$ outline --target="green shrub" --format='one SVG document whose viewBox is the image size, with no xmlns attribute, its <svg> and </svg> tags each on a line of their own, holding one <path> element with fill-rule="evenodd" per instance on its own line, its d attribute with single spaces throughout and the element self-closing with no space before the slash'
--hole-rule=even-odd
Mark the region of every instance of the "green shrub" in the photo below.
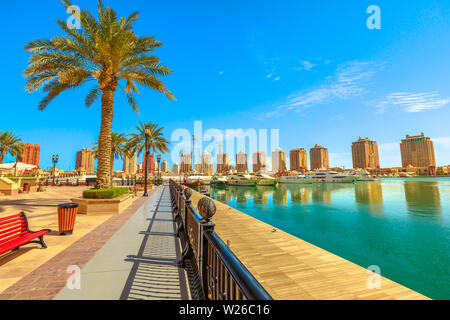
<svg viewBox="0 0 450 320">
<path fill-rule="evenodd" d="M 129 192 L 129 188 L 125 187 L 114 187 L 116 188 L 98 189 L 92 189 L 84 190 L 83 193 L 83 198 L 96 199 L 112 199 L 120 196 Z"/>
</svg>

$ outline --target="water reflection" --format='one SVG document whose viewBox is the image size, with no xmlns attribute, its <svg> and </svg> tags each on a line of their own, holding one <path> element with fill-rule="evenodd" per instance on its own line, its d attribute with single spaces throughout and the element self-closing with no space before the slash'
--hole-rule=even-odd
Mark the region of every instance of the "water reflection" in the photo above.
<svg viewBox="0 0 450 320">
<path fill-rule="evenodd" d="M 378 181 L 367 181 L 354 184 L 334 184 L 330 183 L 314 184 L 282 184 L 277 187 L 269 186 L 245 187 L 233 186 L 229 186 L 225 189 L 212 188 L 212 196 L 222 202 L 229 202 L 234 198 L 238 204 L 247 204 L 251 199 L 255 204 L 268 205 L 272 198 L 273 205 L 282 206 L 286 206 L 290 203 L 297 204 L 307 204 L 311 202 L 321 204 L 331 204 L 333 195 L 339 197 L 338 192 L 354 190 L 355 203 L 365 211 L 373 213 L 379 214 L 384 212 L 383 199 L 383 191 L 382 182 Z M 406 203 L 410 214 L 420 215 L 441 214 L 441 206 L 439 186 L 438 182 L 432 181 L 403 181 Z"/>
<path fill-rule="evenodd" d="M 383 199 L 382 186 L 380 181 L 367 181 L 365 182 L 360 182 L 355 184 L 355 199 L 356 203 L 364 206 L 366 210 L 368 210 L 373 213 L 377 213 L 378 214 L 383 213 L 384 209 L 383 208 Z"/>
<path fill-rule="evenodd" d="M 441 207 L 439 186 L 438 182 L 434 181 L 404 181 L 404 185 L 405 197 L 407 204 L 408 210 L 410 214 L 421 216 L 427 216 L 435 214 L 441 214 Z"/>
<path fill-rule="evenodd" d="M 279 187 L 284 192 L 287 194 L 289 193 L 291 197 L 291 201 L 294 203 L 306 204 L 309 202 L 310 194 L 310 186 L 306 185 L 284 184 L 280 184 Z"/>
</svg>

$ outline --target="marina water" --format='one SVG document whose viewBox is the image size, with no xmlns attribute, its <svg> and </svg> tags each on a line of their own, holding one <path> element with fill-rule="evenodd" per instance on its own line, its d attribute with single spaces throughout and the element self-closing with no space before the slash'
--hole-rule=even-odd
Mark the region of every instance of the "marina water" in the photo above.
<svg viewBox="0 0 450 320">
<path fill-rule="evenodd" d="M 366 268 L 373 265 L 380 266 L 381 275 L 408 287 L 433 299 L 450 299 L 450 178 L 385 178 L 379 181 L 333 184 L 335 183 L 279 185 L 275 187 L 233 187 L 211 188 L 211 197 L 273 226 Z"/>
</svg>

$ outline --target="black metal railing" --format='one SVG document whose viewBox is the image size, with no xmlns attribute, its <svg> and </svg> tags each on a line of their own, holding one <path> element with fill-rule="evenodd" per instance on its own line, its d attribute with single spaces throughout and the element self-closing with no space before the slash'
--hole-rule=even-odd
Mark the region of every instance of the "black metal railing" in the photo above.
<svg viewBox="0 0 450 320">
<path fill-rule="evenodd" d="M 199 200 L 197 207 L 199 212 L 195 210 L 189 199 L 192 194 L 192 190 L 184 187 L 170 179 L 169 183 L 172 205 L 174 211 L 178 234 L 182 247 L 182 258 L 179 262 L 179 266 L 187 269 L 192 293 L 194 298 L 198 299 L 221 300 L 269 300 L 273 299 L 218 235 L 214 230 L 215 225 L 210 219 L 215 213 L 215 204 L 210 198 L 204 197 Z"/>
</svg>

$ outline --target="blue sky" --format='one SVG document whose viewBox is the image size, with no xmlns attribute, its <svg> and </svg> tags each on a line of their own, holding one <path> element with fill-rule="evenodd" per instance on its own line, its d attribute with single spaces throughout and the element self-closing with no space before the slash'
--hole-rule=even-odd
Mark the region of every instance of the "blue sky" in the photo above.
<svg viewBox="0 0 450 320">
<path fill-rule="evenodd" d="M 371 138 L 379 143 L 381 166 L 401 166 L 398 142 L 406 135 L 423 132 L 434 139 L 437 165 L 450 164 L 450 132 L 448 124 L 450 113 L 449 63 L 450 41 L 450 4 L 447 0 L 423 1 L 244 1 L 135 1 L 105 0 L 105 4 L 114 8 L 119 15 L 127 15 L 136 10 L 142 12 L 134 30 L 140 35 L 153 35 L 165 45 L 154 53 L 174 72 L 164 80 L 178 101 L 170 101 L 154 92 L 142 88 L 139 100 L 141 115 L 135 114 L 120 94 L 116 95 L 113 130 L 131 134 L 139 121 L 153 121 L 162 125 L 168 139 L 176 128 L 185 128 L 192 131 L 194 120 L 203 120 L 203 129 L 280 129 L 280 147 L 285 150 L 298 147 L 310 148 L 317 143 L 329 148 L 331 166 L 351 167 L 351 143 L 360 136 Z M 27 143 L 39 143 L 41 147 L 41 168 L 51 167 L 51 154 L 60 154 L 59 168 L 74 169 L 76 151 L 91 145 L 98 137 L 100 118 L 99 102 L 89 109 L 84 106 L 84 97 L 90 87 L 62 94 L 43 112 L 37 110 L 38 101 L 44 96 L 42 92 L 27 94 L 24 89 L 25 80 L 22 76 L 28 57 L 22 48 L 26 42 L 39 38 L 48 38 L 62 33 L 52 19 L 68 19 L 63 4 L 56 0 L 35 1 L 2 1 L 4 47 L 0 55 L 3 75 L 0 79 L 2 98 L 2 111 L 0 119 L 0 131 L 12 130 Z M 369 30 L 366 25 L 368 5 L 377 4 L 381 10 L 381 30 Z M 96 11 L 96 1 L 75 0 L 74 4 Z M 116 161 L 116 169 L 121 169 L 120 161 Z M 162 156 L 171 163 L 171 156 Z"/>
</svg>

